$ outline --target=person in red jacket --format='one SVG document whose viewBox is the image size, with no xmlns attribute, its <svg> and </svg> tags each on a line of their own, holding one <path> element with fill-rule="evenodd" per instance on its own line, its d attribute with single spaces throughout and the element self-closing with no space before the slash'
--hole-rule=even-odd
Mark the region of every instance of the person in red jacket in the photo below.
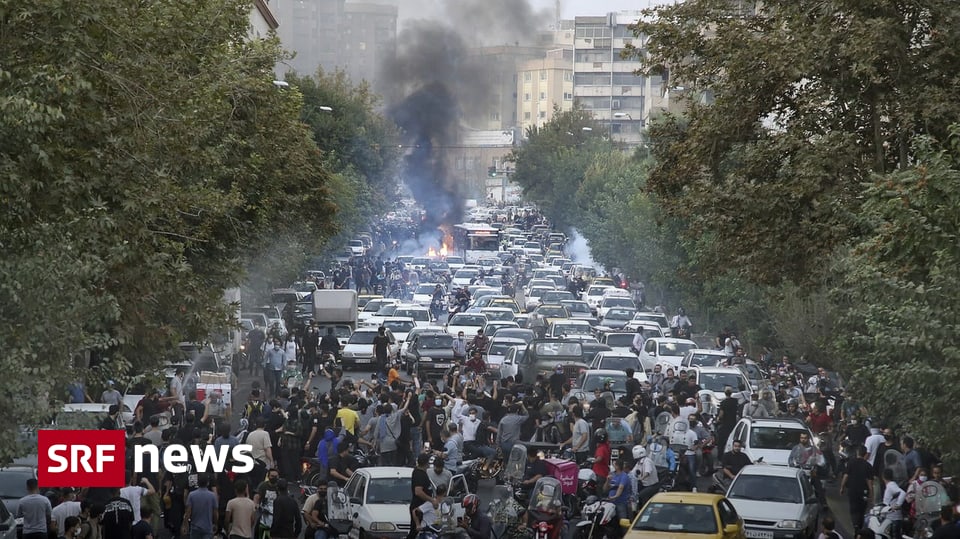
<svg viewBox="0 0 960 539">
<path fill-rule="evenodd" d="M 611 449 L 608 439 L 608 435 L 605 429 L 601 428 L 594 431 L 594 439 L 596 446 L 594 457 L 594 462 L 592 468 L 593 472 L 597 475 L 597 484 L 604 484 L 610 472 L 609 465 L 610 467 Z"/>
</svg>

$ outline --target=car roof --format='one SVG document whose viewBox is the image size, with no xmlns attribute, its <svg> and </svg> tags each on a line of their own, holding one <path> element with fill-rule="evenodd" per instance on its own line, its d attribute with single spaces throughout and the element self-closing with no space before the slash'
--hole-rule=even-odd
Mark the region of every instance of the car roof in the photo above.
<svg viewBox="0 0 960 539">
<path fill-rule="evenodd" d="M 584 371 L 584 375 L 597 376 L 621 376 L 625 377 L 627 375 L 624 371 L 609 369 L 592 369 Z"/>
<path fill-rule="evenodd" d="M 809 431 L 808 427 L 804 421 L 798 418 L 779 417 L 777 418 L 742 418 L 741 421 L 746 421 L 753 426 L 764 426 L 780 428 L 798 428 Z"/>
<path fill-rule="evenodd" d="M 355 473 L 363 474 L 373 479 L 400 477 L 409 478 L 412 474 L 414 469 L 409 467 L 385 466 L 373 467 L 359 468 Z"/>
<path fill-rule="evenodd" d="M 718 373 L 735 373 L 739 375 L 744 373 L 735 367 L 715 367 L 697 366 L 692 367 L 688 367 L 689 370 L 693 370 L 699 373 L 709 374 Z"/>
<path fill-rule="evenodd" d="M 382 321 L 383 324 L 390 322 L 408 322 L 415 323 L 414 319 L 410 317 L 399 317 L 392 316 L 388 317 L 384 317 Z"/>
<path fill-rule="evenodd" d="M 693 341 L 688 339 L 673 338 L 667 337 L 651 337 L 646 341 L 652 341 L 660 343 L 676 343 L 683 344 L 692 343 L 697 344 Z"/>
<path fill-rule="evenodd" d="M 495 343 L 499 344 L 503 343 L 508 344 L 524 344 L 527 342 L 523 339 L 518 337 L 501 337 L 498 335 L 494 335 L 491 340 L 491 344 Z"/>
<path fill-rule="evenodd" d="M 740 470 L 740 475 L 766 476 L 783 477 L 796 477 L 799 473 L 803 473 L 800 468 L 785 466 L 777 466 L 761 464 L 759 465 L 747 465 Z"/>
<path fill-rule="evenodd" d="M 655 503 L 687 504 L 706 505 L 714 505 L 726 497 L 720 494 L 683 492 L 665 492 L 655 494 L 647 503 Z"/>
<path fill-rule="evenodd" d="M 378 327 L 373 327 L 367 326 L 369 327 L 363 327 L 357 328 L 354 332 L 354 334 L 359 333 L 367 333 L 371 332 L 375 333 L 378 332 Z"/>
<path fill-rule="evenodd" d="M 615 351 L 601 351 L 597 353 L 597 357 L 608 358 L 613 357 L 638 359 L 636 355 L 625 352 Z"/>
<path fill-rule="evenodd" d="M 709 349 L 702 349 L 696 348 L 698 349 L 694 349 L 688 350 L 688 354 L 710 355 L 721 356 L 728 356 L 725 352 L 721 350 Z"/>
<path fill-rule="evenodd" d="M 589 322 L 583 319 L 573 318 L 563 318 L 565 319 L 556 320 L 551 324 L 560 325 L 571 325 L 592 326 Z"/>
</svg>

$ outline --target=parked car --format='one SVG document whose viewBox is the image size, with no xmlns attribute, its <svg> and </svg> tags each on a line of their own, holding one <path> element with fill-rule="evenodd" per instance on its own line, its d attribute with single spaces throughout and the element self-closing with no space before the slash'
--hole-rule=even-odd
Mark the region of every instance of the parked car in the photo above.
<svg viewBox="0 0 960 539">
<path fill-rule="evenodd" d="M 802 420 L 790 418 L 752 418 L 747 417 L 739 419 L 726 443 L 724 451 L 731 451 L 734 439 L 742 442 L 742 451 L 749 457 L 752 462 L 756 462 L 762 457 L 764 463 L 772 465 L 787 466 L 791 451 L 799 442 L 801 433 L 807 433 L 810 438 L 811 444 L 817 445 L 818 440 Z"/>
<path fill-rule="evenodd" d="M 685 353 L 691 349 L 697 348 L 696 344 L 693 340 L 669 338 L 653 338 L 647 339 L 641 352 L 640 357 L 644 364 L 650 363 L 663 365 L 665 372 L 668 367 L 676 369 L 679 367 Z"/>
</svg>

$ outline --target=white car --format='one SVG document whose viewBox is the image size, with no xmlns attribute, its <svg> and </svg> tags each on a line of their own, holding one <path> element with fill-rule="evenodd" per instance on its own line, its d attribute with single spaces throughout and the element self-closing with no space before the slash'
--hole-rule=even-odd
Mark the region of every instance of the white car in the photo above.
<svg viewBox="0 0 960 539">
<path fill-rule="evenodd" d="M 373 364 L 373 341 L 379 330 L 375 327 L 365 327 L 359 329 L 353 333 L 342 351 L 342 361 L 345 368 L 354 367 Z M 392 357 L 399 352 L 399 347 L 396 343 L 392 343 L 388 349 L 388 356 Z"/>
<path fill-rule="evenodd" d="M 687 351 L 682 360 L 680 366 L 684 368 L 697 367 L 715 367 L 726 361 L 729 356 L 721 350 L 709 349 L 692 349 Z"/>
<path fill-rule="evenodd" d="M 417 327 L 429 327 L 431 324 L 431 317 L 429 309 L 423 306 L 417 305 L 402 304 L 397 306 L 396 310 L 394 312 L 393 317 L 409 318 L 412 319 Z"/>
<path fill-rule="evenodd" d="M 734 367 L 693 367 L 688 372 L 696 372 L 697 382 L 702 390 L 708 390 L 712 392 L 717 402 L 725 400 L 725 387 L 732 387 L 733 398 L 737 398 L 742 403 L 749 399 L 751 388 L 748 380 L 742 371 Z"/>
<path fill-rule="evenodd" d="M 636 322 L 649 322 L 658 324 L 663 330 L 665 332 L 669 330 L 669 321 L 666 314 L 653 312 L 637 312 L 632 319 Z"/>
<path fill-rule="evenodd" d="M 347 537 L 351 539 L 369 539 L 373 538 L 402 539 L 410 533 L 410 486 L 413 469 L 406 467 L 377 466 L 357 469 L 340 492 L 333 495 L 335 502 L 327 508 L 327 519 L 342 522 L 351 522 L 352 526 Z M 459 503 L 453 503 L 457 499 L 462 499 L 469 491 L 463 475 L 459 474 L 452 478 L 448 490 L 448 497 L 441 503 L 448 504 L 454 519 L 462 518 L 464 511 Z"/>
<path fill-rule="evenodd" d="M 451 286 L 458 288 L 469 286 L 474 279 L 479 275 L 481 269 L 477 266 L 463 266 L 454 273 L 451 283 Z"/>
<path fill-rule="evenodd" d="M 553 290 L 552 288 L 538 286 L 531 289 L 525 294 L 525 306 L 528 313 L 541 304 L 541 298 L 546 293 Z"/>
<path fill-rule="evenodd" d="M 400 306 L 399 302 L 398 304 L 385 305 L 380 308 L 374 315 L 367 317 L 363 325 L 366 327 L 373 327 L 375 328 L 381 325 L 386 318 L 395 316 L 396 311 Z"/>
<path fill-rule="evenodd" d="M 389 298 L 379 298 L 368 301 L 358 315 L 358 324 L 362 326 L 367 325 L 367 321 L 372 317 L 376 315 L 381 308 L 387 305 L 396 305 L 400 303 L 401 300 Z"/>
<path fill-rule="evenodd" d="M 527 284 L 525 288 L 525 293 L 529 294 L 532 289 L 539 287 L 544 287 L 551 290 L 557 290 L 556 283 L 550 279 L 531 279 Z"/>
<path fill-rule="evenodd" d="M 651 338 L 646 341 L 643 349 L 640 354 L 640 359 L 646 364 L 651 363 L 655 365 L 660 364 L 664 366 L 664 373 L 668 367 L 676 369 L 679 367 L 685 353 L 691 349 L 697 348 L 697 344 L 693 340 L 670 338 Z"/>
<path fill-rule="evenodd" d="M 542 247 L 539 242 L 532 241 L 528 241 L 523 244 L 522 248 L 525 254 L 529 256 L 542 255 Z"/>
<path fill-rule="evenodd" d="M 512 309 L 503 307 L 484 307 L 486 308 L 481 308 L 479 312 L 487 317 L 489 321 L 513 321 L 516 314 Z"/>
<path fill-rule="evenodd" d="M 365 254 L 366 250 L 362 240 L 357 239 L 348 241 L 348 248 L 352 256 L 362 256 Z"/>
<path fill-rule="evenodd" d="M 486 316 L 478 313 L 458 313 L 450 317 L 445 330 L 455 338 L 461 330 L 466 338 L 471 338 L 477 335 L 478 331 L 488 323 Z"/>
<path fill-rule="evenodd" d="M 412 302 L 416 304 L 428 307 L 432 302 L 433 298 L 433 295 L 438 284 L 426 282 L 427 283 L 420 283 L 413 292 L 412 298 Z M 442 293 L 445 298 L 446 295 L 446 290 L 441 286 Z"/>
<path fill-rule="evenodd" d="M 610 309 L 616 307 L 634 310 L 637 309 L 632 298 L 628 296 L 614 295 L 612 296 L 604 296 L 599 303 L 597 310 L 598 317 L 603 320 Z"/>
<path fill-rule="evenodd" d="M 767 538 L 798 539 L 816 536 L 821 511 L 814 488 L 804 472 L 798 468 L 758 465 L 748 465 L 743 468 L 733 480 L 726 493 L 726 497 L 734 506 L 738 514 L 743 518 L 746 537 L 760 539 Z"/>
<path fill-rule="evenodd" d="M 666 337 L 665 330 L 660 325 L 655 322 L 645 321 L 638 321 L 634 319 L 623 327 L 623 330 L 635 333 L 638 328 L 642 328 L 643 334 L 645 339 L 662 337 Z"/>
<path fill-rule="evenodd" d="M 499 376 L 503 362 L 509 351 L 512 347 L 525 347 L 527 343 L 524 339 L 517 337 L 504 337 L 494 336 L 491 340 L 487 350 L 486 361 L 488 370 L 493 374 L 495 378 Z"/>
<path fill-rule="evenodd" d="M 764 464 L 779 466 L 788 466 L 790 453 L 797 444 L 802 433 L 807 433 L 813 446 L 817 447 L 819 440 L 813 434 L 803 420 L 783 417 L 773 418 L 756 418 L 744 417 L 739 420 L 726 442 L 724 452 L 731 451 L 733 441 L 738 439 L 742 444 L 742 450 L 750 458 L 751 462 L 755 462 L 762 457 Z"/>
<path fill-rule="evenodd" d="M 398 346 L 396 352 L 399 353 L 399 345 L 403 344 L 407 338 L 407 334 L 412 330 L 418 326 L 413 318 L 405 317 L 389 317 L 384 320 L 382 325 L 386 328 L 387 332 L 392 335 Z"/>
<path fill-rule="evenodd" d="M 599 339 L 600 342 L 607 345 L 615 352 L 623 354 L 629 354 L 635 357 L 637 356 L 630 351 L 636 333 L 620 332 L 606 332 L 601 335 Z"/>
<path fill-rule="evenodd" d="M 588 303 L 582 300 L 561 300 L 560 304 L 566 307 L 570 313 L 571 318 L 579 318 L 589 320 L 596 320 L 596 319 Z"/>
<path fill-rule="evenodd" d="M 556 320 L 549 325 L 548 330 L 548 337 L 557 338 L 564 338 L 578 336 L 588 336 L 592 337 L 592 327 L 586 320 L 568 318 L 566 319 Z"/>
<path fill-rule="evenodd" d="M 590 369 L 616 370 L 625 372 L 628 367 L 634 369 L 634 378 L 643 383 L 648 383 L 648 378 L 637 356 L 632 354 L 613 351 L 602 351 L 598 353 L 590 364 Z"/>
<path fill-rule="evenodd" d="M 589 286 L 584 295 L 584 299 L 588 304 L 594 313 L 596 313 L 605 291 L 611 287 L 603 285 Z"/>
<path fill-rule="evenodd" d="M 454 273 L 466 265 L 463 257 L 457 256 L 446 256 L 445 260 L 451 272 Z"/>
</svg>

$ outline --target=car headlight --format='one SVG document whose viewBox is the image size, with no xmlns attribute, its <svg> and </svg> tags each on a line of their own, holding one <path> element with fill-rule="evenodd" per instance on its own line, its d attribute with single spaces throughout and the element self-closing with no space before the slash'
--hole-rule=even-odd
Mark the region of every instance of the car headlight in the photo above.
<svg viewBox="0 0 960 539">
<path fill-rule="evenodd" d="M 354 352 L 349 352 L 345 351 L 344 353 L 343 351 L 343 357 L 348 358 L 352 358 L 354 354 L 352 353 Z"/>
<path fill-rule="evenodd" d="M 803 526 L 799 520 L 782 520 L 777 523 L 776 527 L 786 529 L 799 529 Z"/>
<path fill-rule="evenodd" d="M 373 522 L 370 526 L 370 531 L 379 532 L 387 532 L 396 531 L 396 527 L 395 524 L 388 522 Z"/>
</svg>

